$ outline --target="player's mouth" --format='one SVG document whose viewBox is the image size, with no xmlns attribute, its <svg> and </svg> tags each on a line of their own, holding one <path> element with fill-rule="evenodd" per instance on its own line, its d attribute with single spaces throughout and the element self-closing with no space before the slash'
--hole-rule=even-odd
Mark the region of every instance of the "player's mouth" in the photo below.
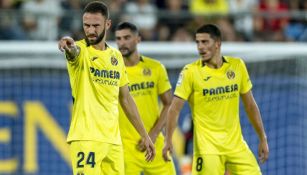
<svg viewBox="0 0 307 175">
<path fill-rule="evenodd" d="M 207 52 L 199 52 L 199 56 L 200 55 L 203 57 L 207 55 Z"/>
<path fill-rule="evenodd" d="M 127 48 L 120 48 L 118 49 L 122 52 L 128 52 L 130 50 Z"/>
<path fill-rule="evenodd" d="M 93 40 L 97 38 L 97 36 L 95 35 L 90 35 L 86 37 L 90 40 Z"/>
</svg>

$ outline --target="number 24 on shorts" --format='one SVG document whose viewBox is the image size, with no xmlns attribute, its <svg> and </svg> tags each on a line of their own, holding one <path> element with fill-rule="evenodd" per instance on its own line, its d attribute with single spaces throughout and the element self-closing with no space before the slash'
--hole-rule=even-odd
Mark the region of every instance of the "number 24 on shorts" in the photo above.
<svg viewBox="0 0 307 175">
<path fill-rule="evenodd" d="M 91 165 L 91 168 L 94 168 L 95 164 L 95 153 L 93 152 L 89 152 L 89 155 L 88 153 L 87 158 L 84 152 L 78 152 L 77 157 L 78 157 L 77 168 L 83 168 L 84 166 L 84 159 L 85 161 L 86 159 L 85 164 Z"/>
</svg>

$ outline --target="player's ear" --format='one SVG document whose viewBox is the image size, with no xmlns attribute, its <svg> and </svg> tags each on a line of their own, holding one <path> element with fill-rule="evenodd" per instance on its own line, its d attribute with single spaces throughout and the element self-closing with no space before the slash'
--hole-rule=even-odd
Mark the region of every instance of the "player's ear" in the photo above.
<svg viewBox="0 0 307 175">
<path fill-rule="evenodd" d="M 137 38 L 137 42 L 140 43 L 141 41 L 142 40 L 140 35 L 138 34 Z"/>
<path fill-rule="evenodd" d="M 222 42 L 221 39 L 217 39 L 215 42 L 217 48 L 218 46 L 220 48 L 222 43 L 220 42 Z"/>
<path fill-rule="evenodd" d="M 111 19 L 107 19 L 106 22 L 106 28 L 107 30 L 111 27 L 112 23 Z"/>
</svg>

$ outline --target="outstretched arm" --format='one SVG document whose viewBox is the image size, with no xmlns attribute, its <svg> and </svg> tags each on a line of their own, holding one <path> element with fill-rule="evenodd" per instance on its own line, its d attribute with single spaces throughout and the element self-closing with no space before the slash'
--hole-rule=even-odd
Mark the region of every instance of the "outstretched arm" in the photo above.
<svg viewBox="0 0 307 175">
<path fill-rule="evenodd" d="M 260 141 L 258 149 L 258 157 L 261 163 L 263 163 L 268 159 L 269 155 L 269 150 L 266 133 L 265 132 L 259 109 L 253 96 L 252 91 L 248 91 L 247 93 L 243 94 L 241 94 L 241 97 L 243 101 L 244 106 L 250 121 L 256 131 Z"/>
<path fill-rule="evenodd" d="M 129 120 L 135 128 L 140 135 L 141 135 L 143 144 L 146 148 L 146 159 L 147 161 L 151 161 L 154 159 L 155 155 L 155 149 L 153 144 L 145 129 L 140 117 L 135 103 L 132 97 L 129 92 L 128 87 L 126 84 L 125 86 L 121 87 L 120 88 L 119 100 L 122 108 L 123 108 L 124 111 Z"/>
<path fill-rule="evenodd" d="M 176 96 L 174 96 L 170 107 L 167 114 L 166 130 L 166 134 L 165 143 L 163 150 L 163 157 L 165 161 L 170 161 L 169 157 L 168 156 L 168 152 L 172 153 L 173 148 L 172 143 L 172 136 L 177 124 L 178 117 L 181 110 L 184 104 L 185 100 L 182 99 Z"/>
<path fill-rule="evenodd" d="M 80 48 L 76 45 L 74 40 L 70 37 L 66 36 L 67 37 L 62 37 L 59 41 L 58 43 L 58 47 L 60 51 L 65 53 L 66 55 L 67 60 L 72 61 L 78 56 L 80 52 Z"/>
</svg>

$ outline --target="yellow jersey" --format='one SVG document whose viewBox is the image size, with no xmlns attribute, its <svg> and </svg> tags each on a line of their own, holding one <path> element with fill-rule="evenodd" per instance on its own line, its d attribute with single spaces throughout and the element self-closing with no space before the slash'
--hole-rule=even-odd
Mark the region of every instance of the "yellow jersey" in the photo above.
<svg viewBox="0 0 307 175">
<path fill-rule="evenodd" d="M 242 135 L 239 117 L 239 103 L 240 95 L 248 92 L 253 87 L 243 60 L 231 57 L 223 57 L 223 65 L 218 69 L 213 69 L 204 65 L 201 59 L 185 66 L 180 74 L 174 95 L 188 101 L 191 109 L 194 126 L 194 153 L 199 154 L 227 154 L 241 151 L 247 147 Z"/>
<path fill-rule="evenodd" d="M 71 122 L 67 140 L 69 142 L 76 140 L 83 140 L 104 142 L 114 144 L 121 144 L 120 131 L 119 132 L 118 118 L 119 88 L 129 83 L 126 75 L 124 62 L 121 54 L 117 49 L 107 46 L 105 50 L 97 50 L 91 46 L 88 47 L 84 39 L 75 43 L 80 49 L 79 57 L 72 61 L 67 61 L 67 65 L 72 92 L 73 102 L 73 106 Z"/>
<path fill-rule="evenodd" d="M 158 96 L 163 93 L 171 89 L 171 86 L 167 74 L 165 67 L 159 62 L 153 59 L 144 56 L 143 55 L 137 65 L 129 67 L 126 67 L 126 69 L 129 81 L 129 90 L 136 104 L 145 128 L 148 133 L 158 119 L 160 115 L 158 100 Z M 120 114 L 119 120 L 121 135 L 123 142 L 129 142 L 133 144 L 137 144 L 140 139 L 140 137 L 136 130 L 130 122 L 120 106 Z M 163 145 L 163 135 L 160 133 L 156 141 L 162 140 L 162 147 Z"/>
</svg>

